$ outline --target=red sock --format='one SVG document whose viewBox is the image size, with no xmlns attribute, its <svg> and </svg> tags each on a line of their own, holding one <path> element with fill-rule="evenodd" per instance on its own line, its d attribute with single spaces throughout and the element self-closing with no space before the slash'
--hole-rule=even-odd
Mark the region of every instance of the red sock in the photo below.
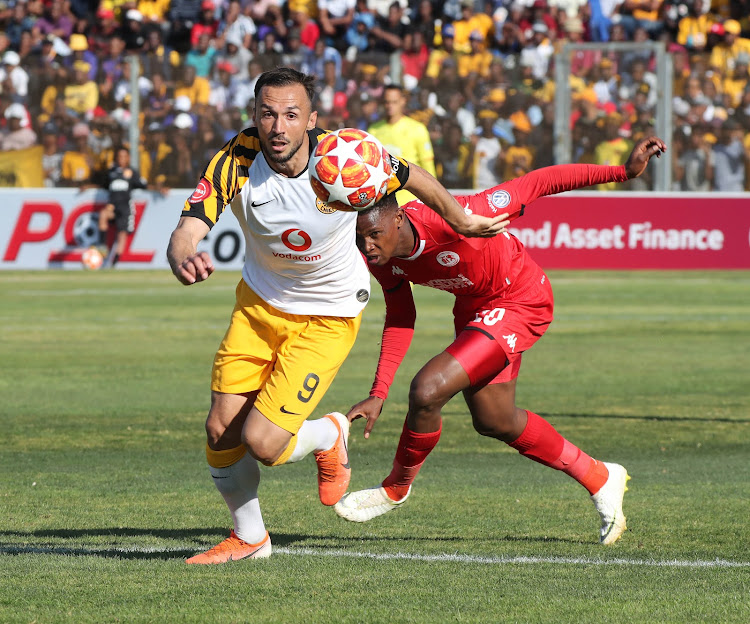
<svg viewBox="0 0 750 624">
<path fill-rule="evenodd" d="M 442 426 L 437 431 L 428 433 L 419 433 L 411 431 L 405 421 L 393 465 L 392 471 L 382 484 L 389 497 L 394 500 L 399 500 L 405 497 L 427 456 L 438 443 L 441 433 Z"/>
<path fill-rule="evenodd" d="M 604 485 L 608 477 L 608 470 L 604 464 L 592 458 L 564 438 L 545 420 L 533 412 L 527 411 L 528 417 L 527 425 L 519 438 L 508 445 L 519 451 L 523 456 L 555 469 L 563 471 L 581 484 L 593 495 Z"/>
</svg>

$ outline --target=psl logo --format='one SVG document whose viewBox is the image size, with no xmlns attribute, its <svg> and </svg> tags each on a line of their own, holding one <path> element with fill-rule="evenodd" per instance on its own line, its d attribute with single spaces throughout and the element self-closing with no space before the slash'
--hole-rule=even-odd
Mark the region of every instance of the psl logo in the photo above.
<svg viewBox="0 0 750 624">
<path fill-rule="evenodd" d="M 213 189 L 211 184 L 206 178 L 202 178 L 199 182 L 193 193 L 187 201 L 192 204 L 198 203 L 206 199 L 211 193 Z"/>
</svg>

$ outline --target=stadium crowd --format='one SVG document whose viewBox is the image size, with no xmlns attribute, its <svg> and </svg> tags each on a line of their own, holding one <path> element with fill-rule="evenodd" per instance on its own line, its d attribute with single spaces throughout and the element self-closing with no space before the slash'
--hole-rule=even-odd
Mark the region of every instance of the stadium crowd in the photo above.
<svg viewBox="0 0 750 624">
<path fill-rule="evenodd" d="M 128 141 L 132 54 L 139 58 L 140 137 L 138 156 L 141 173 L 152 188 L 193 188 L 205 163 L 226 141 L 252 122 L 253 87 L 260 72 L 284 64 L 318 76 L 319 126 L 330 129 L 347 126 L 366 129 L 382 118 L 381 105 L 385 85 L 401 85 L 407 97 L 407 114 L 428 127 L 438 176 L 448 188 L 488 187 L 554 162 L 554 61 L 564 42 L 664 40 L 674 64 L 672 162 L 675 191 L 750 191 L 750 0 L 193 0 L 0 0 L 0 151 L 23 150 L 40 144 L 46 186 L 94 186 L 112 164 L 116 148 Z M 653 131 L 657 92 L 654 55 L 649 48 L 636 48 L 631 52 L 578 51 L 571 59 L 573 162 L 622 164 L 637 140 Z M 608 188 L 647 189 L 654 183 L 647 176 Z"/>
</svg>

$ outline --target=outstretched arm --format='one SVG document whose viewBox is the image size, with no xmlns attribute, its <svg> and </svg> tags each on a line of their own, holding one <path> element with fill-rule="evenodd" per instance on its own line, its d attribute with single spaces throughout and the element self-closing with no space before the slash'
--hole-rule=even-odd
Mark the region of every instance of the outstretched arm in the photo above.
<svg viewBox="0 0 750 624">
<path fill-rule="evenodd" d="M 536 170 L 500 186 L 504 188 L 514 187 L 522 204 L 526 205 L 540 197 L 609 182 L 623 182 L 641 175 L 653 156 L 659 156 L 668 149 L 666 144 L 658 137 L 649 137 L 637 142 L 624 166 L 615 166 L 584 164 L 574 164 L 556 165 Z"/>
<path fill-rule="evenodd" d="M 489 217 L 472 213 L 467 214 L 464 209 L 450 193 L 435 178 L 422 168 L 410 162 L 409 167 L 409 177 L 404 188 L 410 191 L 425 204 L 441 216 L 451 227 L 455 232 L 468 237 L 491 237 L 503 231 L 509 222 L 505 219 L 505 215 Z"/>
</svg>

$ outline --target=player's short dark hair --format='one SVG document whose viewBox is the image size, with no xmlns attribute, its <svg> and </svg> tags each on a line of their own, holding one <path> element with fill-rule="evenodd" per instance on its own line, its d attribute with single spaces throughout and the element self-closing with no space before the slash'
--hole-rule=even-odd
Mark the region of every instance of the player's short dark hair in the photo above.
<svg viewBox="0 0 750 624">
<path fill-rule="evenodd" d="M 281 87 L 294 85 L 298 84 L 304 87 L 311 105 L 312 106 L 314 100 L 316 79 L 314 76 L 305 74 L 289 67 L 279 67 L 277 68 L 263 72 L 259 77 L 254 88 L 255 101 L 258 101 L 260 92 L 263 87 Z"/>
<path fill-rule="evenodd" d="M 390 84 L 384 86 L 383 93 L 384 98 L 386 92 L 391 91 L 396 91 L 401 95 L 405 97 L 406 95 L 404 90 L 402 86 L 397 84 Z"/>
<path fill-rule="evenodd" d="M 394 210 L 398 209 L 399 205 L 394 193 L 388 193 L 371 207 L 363 211 L 359 211 L 359 215 L 366 216 L 371 216 L 376 219 L 380 219 L 384 215 Z"/>
</svg>

